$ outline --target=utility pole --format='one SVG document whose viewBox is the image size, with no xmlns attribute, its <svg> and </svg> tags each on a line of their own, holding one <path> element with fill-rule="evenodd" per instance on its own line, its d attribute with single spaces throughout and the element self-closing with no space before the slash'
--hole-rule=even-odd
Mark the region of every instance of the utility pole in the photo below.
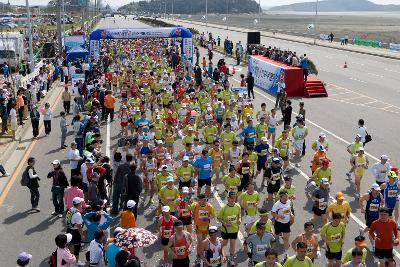
<svg viewBox="0 0 400 267">
<path fill-rule="evenodd" d="M 57 31 L 58 47 L 59 55 L 61 55 L 63 51 L 62 50 L 62 44 L 61 27 L 61 0 L 57 0 L 57 6 L 56 10 L 57 14 Z"/>
<path fill-rule="evenodd" d="M 226 3 L 227 9 L 225 20 L 226 24 L 226 30 L 228 30 L 228 22 L 229 8 L 229 0 L 225 1 L 228 3 Z"/>
<path fill-rule="evenodd" d="M 208 27 L 208 0 L 206 0 L 206 6 L 205 15 L 206 27 Z"/>
<path fill-rule="evenodd" d="M 314 45 L 316 45 L 316 41 L 318 30 L 317 31 L 318 19 L 318 6 L 319 0 L 316 0 L 315 11 L 314 29 Z"/>
<path fill-rule="evenodd" d="M 172 6 L 171 9 L 172 7 L 171 15 L 173 21 L 174 15 L 174 0 L 172 0 Z"/>
<path fill-rule="evenodd" d="M 165 1 L 164 4 L 164 19 L 166 19 L 166 14 L 167 4 L 167 0 L 163 0 Z"/>
<path fill-rule="evenodd" d="M 261 21 L 261 14 L 262 10 L 260 2 L 262 0 L 259 0 L 259 10 L 258 14 L 259 12 L 258 17 L 258 23 L 262 22 Z"/>
<path fill-rule="evenodd" d="M 35 64 L 33 55 L 32 38 L 32 24 L 29 5 L 29 0 L 26 0 L 26 4 L 28 21 L 28 26 L 29 44 L 29 52 L 30 68 L 31 72 L 33 72 L 35 67 Z"/>
</svg>

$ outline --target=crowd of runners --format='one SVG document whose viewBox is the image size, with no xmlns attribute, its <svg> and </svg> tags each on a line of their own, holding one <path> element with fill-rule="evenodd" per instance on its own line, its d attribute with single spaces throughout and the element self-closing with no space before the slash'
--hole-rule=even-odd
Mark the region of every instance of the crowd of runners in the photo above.
<svg viewBox="0 0 400 267">
<path fill-rule="evenodd" d="M 390 165 L 388 156 L 382 154 L 380 162 L 370 163 L 363 147 L 371 140 L 361 118 L 354 142 L 348 146 L 349 160 L 348 178 L 353 179 L 357 189 L 354 195 L 365 218 L 367 228 L 355 233 L 346 231 L 352 210 L 343 193 L 329 191 L 333 177 L 345 174 L 332 174 L 327 135 L 321 132 L 310 148 L 305 149 L 305 140 L 308 135 L 304 107 L 292 126 L 281 119 L 281 110 L 263 103 L 259 108 L 244 91 L 233 91 L 229 77 L 222 71 L 216 76 L 212 67 L 202 69 L 201 75 L 192 75 L 194 69 L 183 62 L 180 46 L 168 39 L 139 39 L 130 41 L 104 41 L 102 55 L 99 61 L 91 59 L 90 66 L 85 72 L 86 81 L 68 85 L 78 89 L 76 96 L 72 96 L 74 103 L 73 127 L 75 140 L 68 152 L 70 170 L 64 170 L 59 161 L 53 161 L 54 169 L 47 175 L 53 182 L 52 191 L 54 210 L 53 215 L 66 218 L 67 234 L 62 233 L 55 238 L 57 249 L 50 258 L 53 266 L 83 266 L 82 250 L 91 266 L 153 266 L 152 259 L 136 258 L 134 248 L 121 248 L 116 241 L 127 229 L 135 228 L 143 216 L 137 209 L 140 202 L 153 205 L 154 224 L 158 225 L 156 234 L 163 250 L 162 266 L 237 266 L 236 260 L 238 235 L 244 235 L 243 249 L 249 257 L 249 266 L 265 267 L 280 266 L 288 267 L 319 266 L 318 259 L 325 256 L 329 266 L 365 266 L 366 255 L 373 252 L 379 261 L 379 266 L 396 266 L 393 256 L 393 247 L 398 245 L 397 223 L 399 214 L 398 169 Z M 293 188 L 291 160 L 306 162 L 304 155 L 312 155 L 309 182 L 302 188 Z M 39 181 L 35 169 L 35 158 L 30 158 L 22 178 L 32 193 L 32 208 L 39 211 Z M 108 158 L 102 151 L 104 134 L 100 129 L 103 123 L 112 123 L 120 126 L 119 143 Z M 303 194 L 304 189 L 312 201 L 312 219 L 299 218 L 293 204 L 297 194 Z M 370 168 L 377 179 L 368 192 L 360 192 L 363 174 Z M 351 235 L 354 240 L 354 248 L 343 252 L 345 235 Z M 304 232 L 296 237 L 291 233 L 292 224 L 304 224 Z M 32 255 L 21 253 L 18 262 L 19 266 L 27 266 Z M 211 200 L 216 194 L 225 202 L 221 208 L 212 205 Z M 276 249 L 279 242 L 284 246 L 283 253 L 278 253 Z M 114 222 L 119 226 L 110 234 L 110 225 Z M 69 114 L 69 106 L 64 106 L 63 118 Z M 267 189 L 267 195 L 263 194 L 257 184 Z M 318 230 L 315 223 L 322 220 L 323 226 Z M 290 248 L 295 251 L 296 255 L 287 255 Z M 336 196 L 334 201 L 330 200 L 329 194 Z M 195 251 L 195 260 L 189 257 Z M 273 208 L 266 208 L 269 202 Z"/>
</svg>

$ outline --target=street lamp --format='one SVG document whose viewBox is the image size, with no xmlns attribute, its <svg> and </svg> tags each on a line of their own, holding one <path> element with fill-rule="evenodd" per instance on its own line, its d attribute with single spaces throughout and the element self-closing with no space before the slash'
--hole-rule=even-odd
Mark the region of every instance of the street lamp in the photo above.
<svg viewBox="0 0 400 267">
<path fill-rule="evenodd" d="M 314 27 L 314 45 L 316 45 L 317 32 L 317 28 L 318 12 L 318 6 L 319 0 L 316 0 L 315 11 Z"/>
<path fill-rule="evenodd" d="M 32 25 L 30 11 L 29 4 L 29 0 L 26 0 L 26 4 L 28 21 L 28 26 L 29 44 L 29 53 L 30 67 L 30 71 L 33 72 L 35 67 L 34 59 L 33 55 L 32 38 Z"/>
<path fill-rule="evenodd" d="M 206 0 L 206 5 L 205 9 L 206 7 L 205 14 L 206 28 L 208 25 L 208 0 Z"/>
</svg>

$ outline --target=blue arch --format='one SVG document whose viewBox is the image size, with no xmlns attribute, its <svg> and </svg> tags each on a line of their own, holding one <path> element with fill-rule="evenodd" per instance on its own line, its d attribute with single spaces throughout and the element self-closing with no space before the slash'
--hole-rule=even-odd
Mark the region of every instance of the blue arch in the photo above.
<svg viewBox="0 0 400 267">
<path fill-rule="evenodd" d="M 147 38 L 192 38 L 192 33 L 187 28 L 183 27 L 164 27 L 162 28 L 116 28 L 98 29 L 94 31 L 90 34 L 90 40 L 111 39 L 124 39 Z"/>
</svg>

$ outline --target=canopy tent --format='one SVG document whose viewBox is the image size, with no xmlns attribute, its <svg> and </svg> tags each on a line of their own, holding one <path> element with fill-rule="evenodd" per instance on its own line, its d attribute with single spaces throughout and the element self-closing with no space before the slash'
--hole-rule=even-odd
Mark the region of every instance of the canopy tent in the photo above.
<svg viewBox="0 0 400 267">
<path fill-rule="evenodd" d="M 90 40 L 89 47 L 90 55 L 97 59 L 100 57 L 101 45 L 100 40 L 119 39 L 125 39 L 148 38 L 182 38 L 182 53 L 187 60 L 192 60 L 193 54 L 192 33 L 187 28 L 183 27 L 165 27 L 163 28 L 118 28 L 98 29 L 94 31 L 90 34 Z"/>
<path fill-rule="evenodd" d="M 76 59 L 80 58 L 87 59 L 89 55 L 89 51 L 86 49 L 79 46 L 74 46 L 76 47 L 72 47 L 67 53 L 66 59 L 68 63 L 69 62 Z"/>
</svg>

